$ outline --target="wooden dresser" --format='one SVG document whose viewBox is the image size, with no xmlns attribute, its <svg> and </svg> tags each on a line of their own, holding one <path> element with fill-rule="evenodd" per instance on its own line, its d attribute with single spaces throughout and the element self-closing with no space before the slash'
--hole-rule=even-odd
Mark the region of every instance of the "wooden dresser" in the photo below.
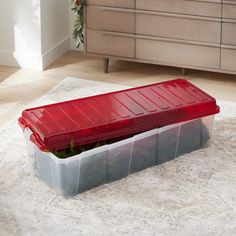
<svg viewBox="0 0 236 236">
<path fill-rule="evenodd" d="M 165 65 L 227 73 L 236 74 L 236 0 L 129 0 L 87 0 L 85 11 L 85 53 L 88 55 L 95 55 L 105 58 L 105 72 L 108 72 L 108 66 L 109 58 Z"/>
</svg>

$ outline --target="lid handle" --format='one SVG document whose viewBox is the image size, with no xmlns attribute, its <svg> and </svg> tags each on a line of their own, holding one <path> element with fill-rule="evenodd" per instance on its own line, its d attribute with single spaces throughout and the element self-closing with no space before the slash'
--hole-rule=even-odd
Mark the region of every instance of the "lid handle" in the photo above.
<svg viewBox="0 0 236 236">
<path fill-rule="evenodd" d="M 49 151 L 47 147 L 45 145 L 40 139 L 38 136 L 32 133 L 30 137 L 30 141 L 32 141 L 40 150 L 44 152 L 48 152 Z"/>
</svg>

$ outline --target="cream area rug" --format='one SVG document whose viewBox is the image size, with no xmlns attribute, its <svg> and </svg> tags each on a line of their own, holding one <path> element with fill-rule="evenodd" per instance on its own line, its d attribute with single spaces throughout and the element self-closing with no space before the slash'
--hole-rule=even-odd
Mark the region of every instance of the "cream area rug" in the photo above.
<svg viewBox="0 0 236 236">
<path fill-rule="evenodd" d="M 97 188 L 68 199 L 58 196 L 43 182 L 30 173 L 25 145 L 22 135 L 22 131 L 15 122 L 0 130 L 0 235 L 64 235 L 94 235 L 98 236 L 123 235 L 155 235 L 166 236 L 173 235 L 177 236 L 236 235 L 236 104 L 222 101 L 218 101 L 223 110 L 217 117 L 214 128 L 212 145 L 208 148 L 196 151 L 159 166 L 154 167 L 132 175 L 127 178 Z M 32 107 L 111 91 L 124 89 L 128 87 L 73 78 L 67 78 L 32 105 Z"/>
</svg>

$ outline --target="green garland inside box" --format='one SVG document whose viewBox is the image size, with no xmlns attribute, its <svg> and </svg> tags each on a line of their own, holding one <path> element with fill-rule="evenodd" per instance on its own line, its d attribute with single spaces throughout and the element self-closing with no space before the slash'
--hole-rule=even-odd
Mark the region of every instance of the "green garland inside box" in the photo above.
<svg viewBox="0 0 236 236">
<path fill-rule="evenodd" d="M 78 47 L 82 44 L 84 43 L 84 28 L 83 30 L 84 22 L 84 12 L 85 0 L 72 0 L 72 10 L 76 15 L 76 17 L 73 32 L 73 38 L 74 38 L 76 42 L 76 46 Z"/>
</svg>

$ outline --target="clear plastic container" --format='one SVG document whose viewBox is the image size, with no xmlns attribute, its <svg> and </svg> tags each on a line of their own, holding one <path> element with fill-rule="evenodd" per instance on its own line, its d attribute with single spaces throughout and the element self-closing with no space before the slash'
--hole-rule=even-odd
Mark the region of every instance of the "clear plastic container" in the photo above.
<svg viewBox="0 0 236 236">
<path fill-rule="evenodd" d="M 26 140 L 28 152 L 32 168 L 37 176 L 43 180 L 59 194 L 67 197 L 71 197 L 77 194 L 106 183 L 118 180 L 138 171 L 172 160 L 180 155 L 206 147 L 210 144 L 212 127 L 214 120 L 214 115 L 205 117 L 171 125 L 141 133 L 130 138 L 108 145 L 106 145 L 86 151 L 78 155 L 65 159 L 60 159 L 50 152 L 43 152 L 29 139 L 32 133 L 29 128 L 24 129 L 24 133 Z"/>
</svg>

